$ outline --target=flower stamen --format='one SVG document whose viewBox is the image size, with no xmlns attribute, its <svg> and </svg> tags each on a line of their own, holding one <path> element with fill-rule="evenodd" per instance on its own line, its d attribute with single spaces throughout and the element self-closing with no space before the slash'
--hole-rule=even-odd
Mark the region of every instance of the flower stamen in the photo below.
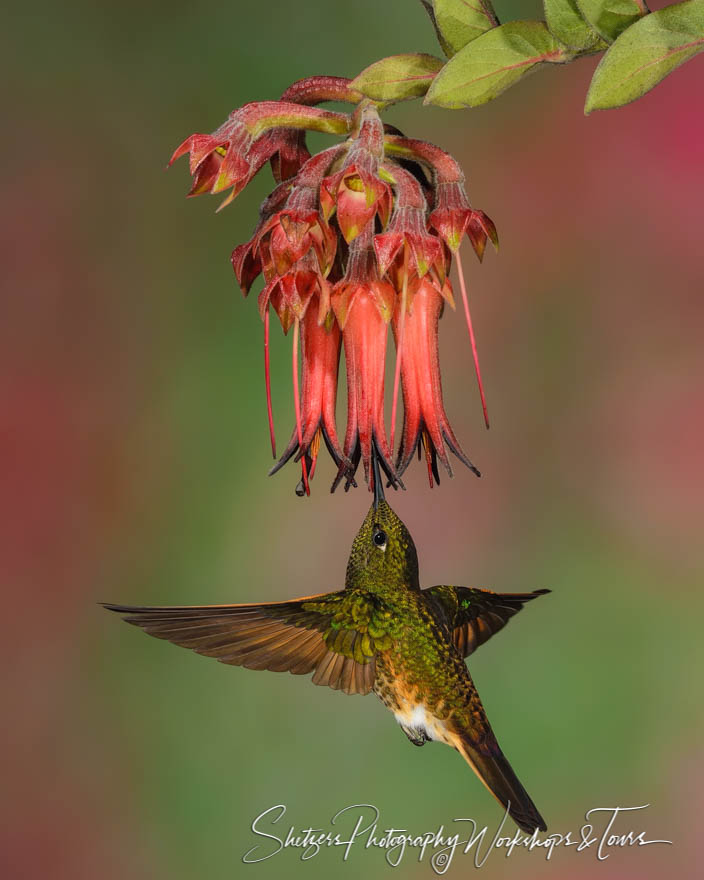
<svg viewBox="0 0 704 880">
<path fill-rule="evenodd" d="M 321 430 L 319 426 L 312 439 L 308 453 L 311 459 L 311 466 L 309 475 L 309 479 L 312 480 L 315 473 L 321 441 Z"/>
<path fill-rule="evenodd" d="M 428 473 L 429 485 L 432 490 L 434 485 L 433 478 L 433 469 L 432 444 L 427 431 L 424 427 L 421 434 L 423 448 L 425 455 Z M 420 456 L 420 446 L 419 448 L 419 458 Z"/>
<path fill-rule="evenodd" d="M 487 407 L 479 363 L 476 342 L 469 307 L 462 265 L 460 255 L 458 250 L 456 254 L 458 274 L 466 319 L 470 340 L 478 385 L 480 394 L 483 412 L 486 428 L 490 428 Z"/>
<path fill-rule="evenodd" d="M 300 321 L 297 318 L 294 323 L 294 327 L 292 347 L 292 361 L 293 389 L 296 425 L 298 443 L 301 450 L 303 448 L 302 437 L 302 431 L 301 410 L 299 390 L 299 380 L 298 373 L 299 369 L 298 360 L 298 349 Z M 309 497 L 310 493 L 307 470 L 306 455 L 301 456 L 302 478 L 302 483 L 305 494 Z"/>
<path fill-rule="evenodd" d="M 265 376 L 267 403 L 267 408 L 270 437 L 273 458 L 276 459 L 276 446 L 273 415 L 271 388 L 270 365 L 270 332 L 269 307 L 267 306 L 264 318 L 264 354 Z"/>
<path fill-rule="evenodd" d="M 407 304 L 408 276 L 408 244 L 404 242 L 403 271 L 403 278 L 401 295 L 397 350 L 394 379 L 391 420 L 390 443 L 390 449 L 394 448 L 397 407 L 402 360 L 405 323 Z"/>
</svg>

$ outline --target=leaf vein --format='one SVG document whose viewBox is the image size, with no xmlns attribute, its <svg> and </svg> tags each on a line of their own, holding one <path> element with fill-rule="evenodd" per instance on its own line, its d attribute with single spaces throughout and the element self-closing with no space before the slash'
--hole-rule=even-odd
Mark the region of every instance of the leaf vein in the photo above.
<svg viewBox="0 0 704 880">
<path fill-rule="evenodd" d="M 637 75 L 639 73 L 654 65 L 659 64 L 665 61 L 669 58 L 681 52 L 684 52 L 688 49 L 704 43 L 704 36 L 689 43 L 675 47 L 663 55 L 656 58 L 641 65 L 625 76 L 622 82 L 625 82 Z"/>
<path fill-rule="evenodd" d="M 482 6 L 476 6 L 473 4 L 466 1 L 468 0 L 459 0 L 463 5 L 474 12 L 484 16 L 489 22 L 493 24 L 493 19 L 489 14 L 486 8 Z"/>
</svg>

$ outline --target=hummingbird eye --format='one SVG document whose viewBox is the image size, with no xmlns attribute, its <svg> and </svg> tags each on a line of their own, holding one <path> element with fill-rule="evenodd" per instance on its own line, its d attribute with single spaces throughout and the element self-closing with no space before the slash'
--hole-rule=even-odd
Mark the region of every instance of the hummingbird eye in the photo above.
<svg viewBox="0 0 704 880">
<path fill-rule="evenodd" d="M 373 541 L 376 546 L 382 549 L 385 549 L 387 541 L 387 535 L 381 528 L 376 528 L 373 534 Z"/>
</svg>

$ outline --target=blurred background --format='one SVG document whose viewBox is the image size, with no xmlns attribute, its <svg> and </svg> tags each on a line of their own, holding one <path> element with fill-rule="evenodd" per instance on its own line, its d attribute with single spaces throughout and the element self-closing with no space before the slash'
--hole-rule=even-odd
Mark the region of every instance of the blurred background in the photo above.
<svg viewBox="0 0 704 880">
<path fill-rule="evenodd" d="M 163 173 L 171 150 L 192 131 L 212 131 L 238 104 L 277 97 L 291 81 L 317 72 L 352 76 L 381 56 L 406 51 L 440 53 L 424 10 L 413 0 L 296 3 L 51 3 L 39 0 L 9 10 L 2 40 L 6 74 L 3 195 L 1 437 L 6 506 L 0 531 L 4 607 L 4 769 L 0 856 L 4 877 L 65 878 L 323 877 L 339 869 L 374 878 L 390 872 L 381 853 L 355 849 L 344 868 L 339 850 L 302 863 L 295 850 L 246 868 L 240 858 L 256 841 L 248 826 L 256 815 L 279 802 L 289 807 L 284 825 L 327 827 L 334 812 L 353 803 L 375 803 L 387 824 L 423 832 L 468 815 L 494 828 L 502 813 L 453 751 L 437 746 L 414 750 L 376 699 L 349 698 L 296 677 L 236 670 L 147 637 L 101 610 L 95 603 L 179 604 L 278 600 L 342 586 L 349 546 L 371 500 L 364 490 L 328 495 L 333 466 L 322 458 L 310 500 L 296 498 L 294 466 L 271 478 L 262 361 L 262 328 L 254 301 L 242 301 L 228 260 L 232 247 L 250 236 L 259 202 L 271 188 L 268 169 L 221 215 L 215 198 L 184 199 L 189 183 L 185 160 Z M 660 877 L 664 870 L 695 874 L 698 800 L 704 776 L 701 694 L 703 368 L 704 266 L 701 240 L 704 59 L 698 57 L 634 105 L 585 118 L 581 109 L 596 58 L 541 71 L 482 109 L 451 113 L 411 103 L 388 112 L 388 121 L 453 151 L 466 170 L 471 201 L 495 219 L 502 246 L 479 266 L 466 245 L 465 259 L 492 426 L 485 431 L 461 314 L 445 313 L 441 334 L 447 411 L 465 449 L 484 473 L 480 481 L 463 469 L 430 492 L 422 464 L 407 471 L 407 492 L 391 499 L 418 543 L 422 580 L 514 590 L 553 589 L 471 659 L 472 672 L 502 746 L 554 831 L 577 830 L 590 807 L 652 805 L 624 827 L 676 842 L 618 853 L 599 864 L 592 853 L 558 852 L 548 864 L 537 854 L 489 858 L 484 876 Z M 281 443 L 292 427 L 289 341 L 276 330 L 273 347 L 275 418 Z M 539 17 L 538 3 L 497 0 L 500 19 Z M 432 876 L 409 852 L 403 876 Z M 447 876 L 465 876 L 471 860 L 457 858 Z"/>
</svg>

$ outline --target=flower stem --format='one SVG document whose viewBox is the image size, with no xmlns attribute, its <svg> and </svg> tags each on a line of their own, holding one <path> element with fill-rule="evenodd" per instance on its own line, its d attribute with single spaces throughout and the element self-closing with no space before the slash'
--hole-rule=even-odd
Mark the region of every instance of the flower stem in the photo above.
<svg viewBox="0 0 704 880">
<path fill-rule="evenodd" d="M 417 161 L 427 166 L 437 177 L 437 183 L 443 183 L 458 182 L 464 184 L 465 177 L 458 163 L 450 154 L 436 146 L 421 140 L 395 135 L 386 134 L 384 146 L 386 154 Z"/>
<path fill-rule="evenodd" d="M 308 130 L 337 135 L 346 135 L 350 132 L 351 120 L 350 115 L 289 102 L 262 101 L 246 105 L 238 111 L 235 120 L 242 125 L 249 136 L 255 140 L 268 130 L 274 128 L 288 128 L 302 130 Z"/>
<path fill-rule="evenodd" d="M 359 103 L 364 97 L 360 92 L 350 88 L 351 80 L 343 77 L 325 76 L 311 76 L 293 83 L 281 96 L 281 101 L 294 102 L 303 105 L 311 106 L 330 101 L 337 101 L 355 104 Z"/>
</svg>

